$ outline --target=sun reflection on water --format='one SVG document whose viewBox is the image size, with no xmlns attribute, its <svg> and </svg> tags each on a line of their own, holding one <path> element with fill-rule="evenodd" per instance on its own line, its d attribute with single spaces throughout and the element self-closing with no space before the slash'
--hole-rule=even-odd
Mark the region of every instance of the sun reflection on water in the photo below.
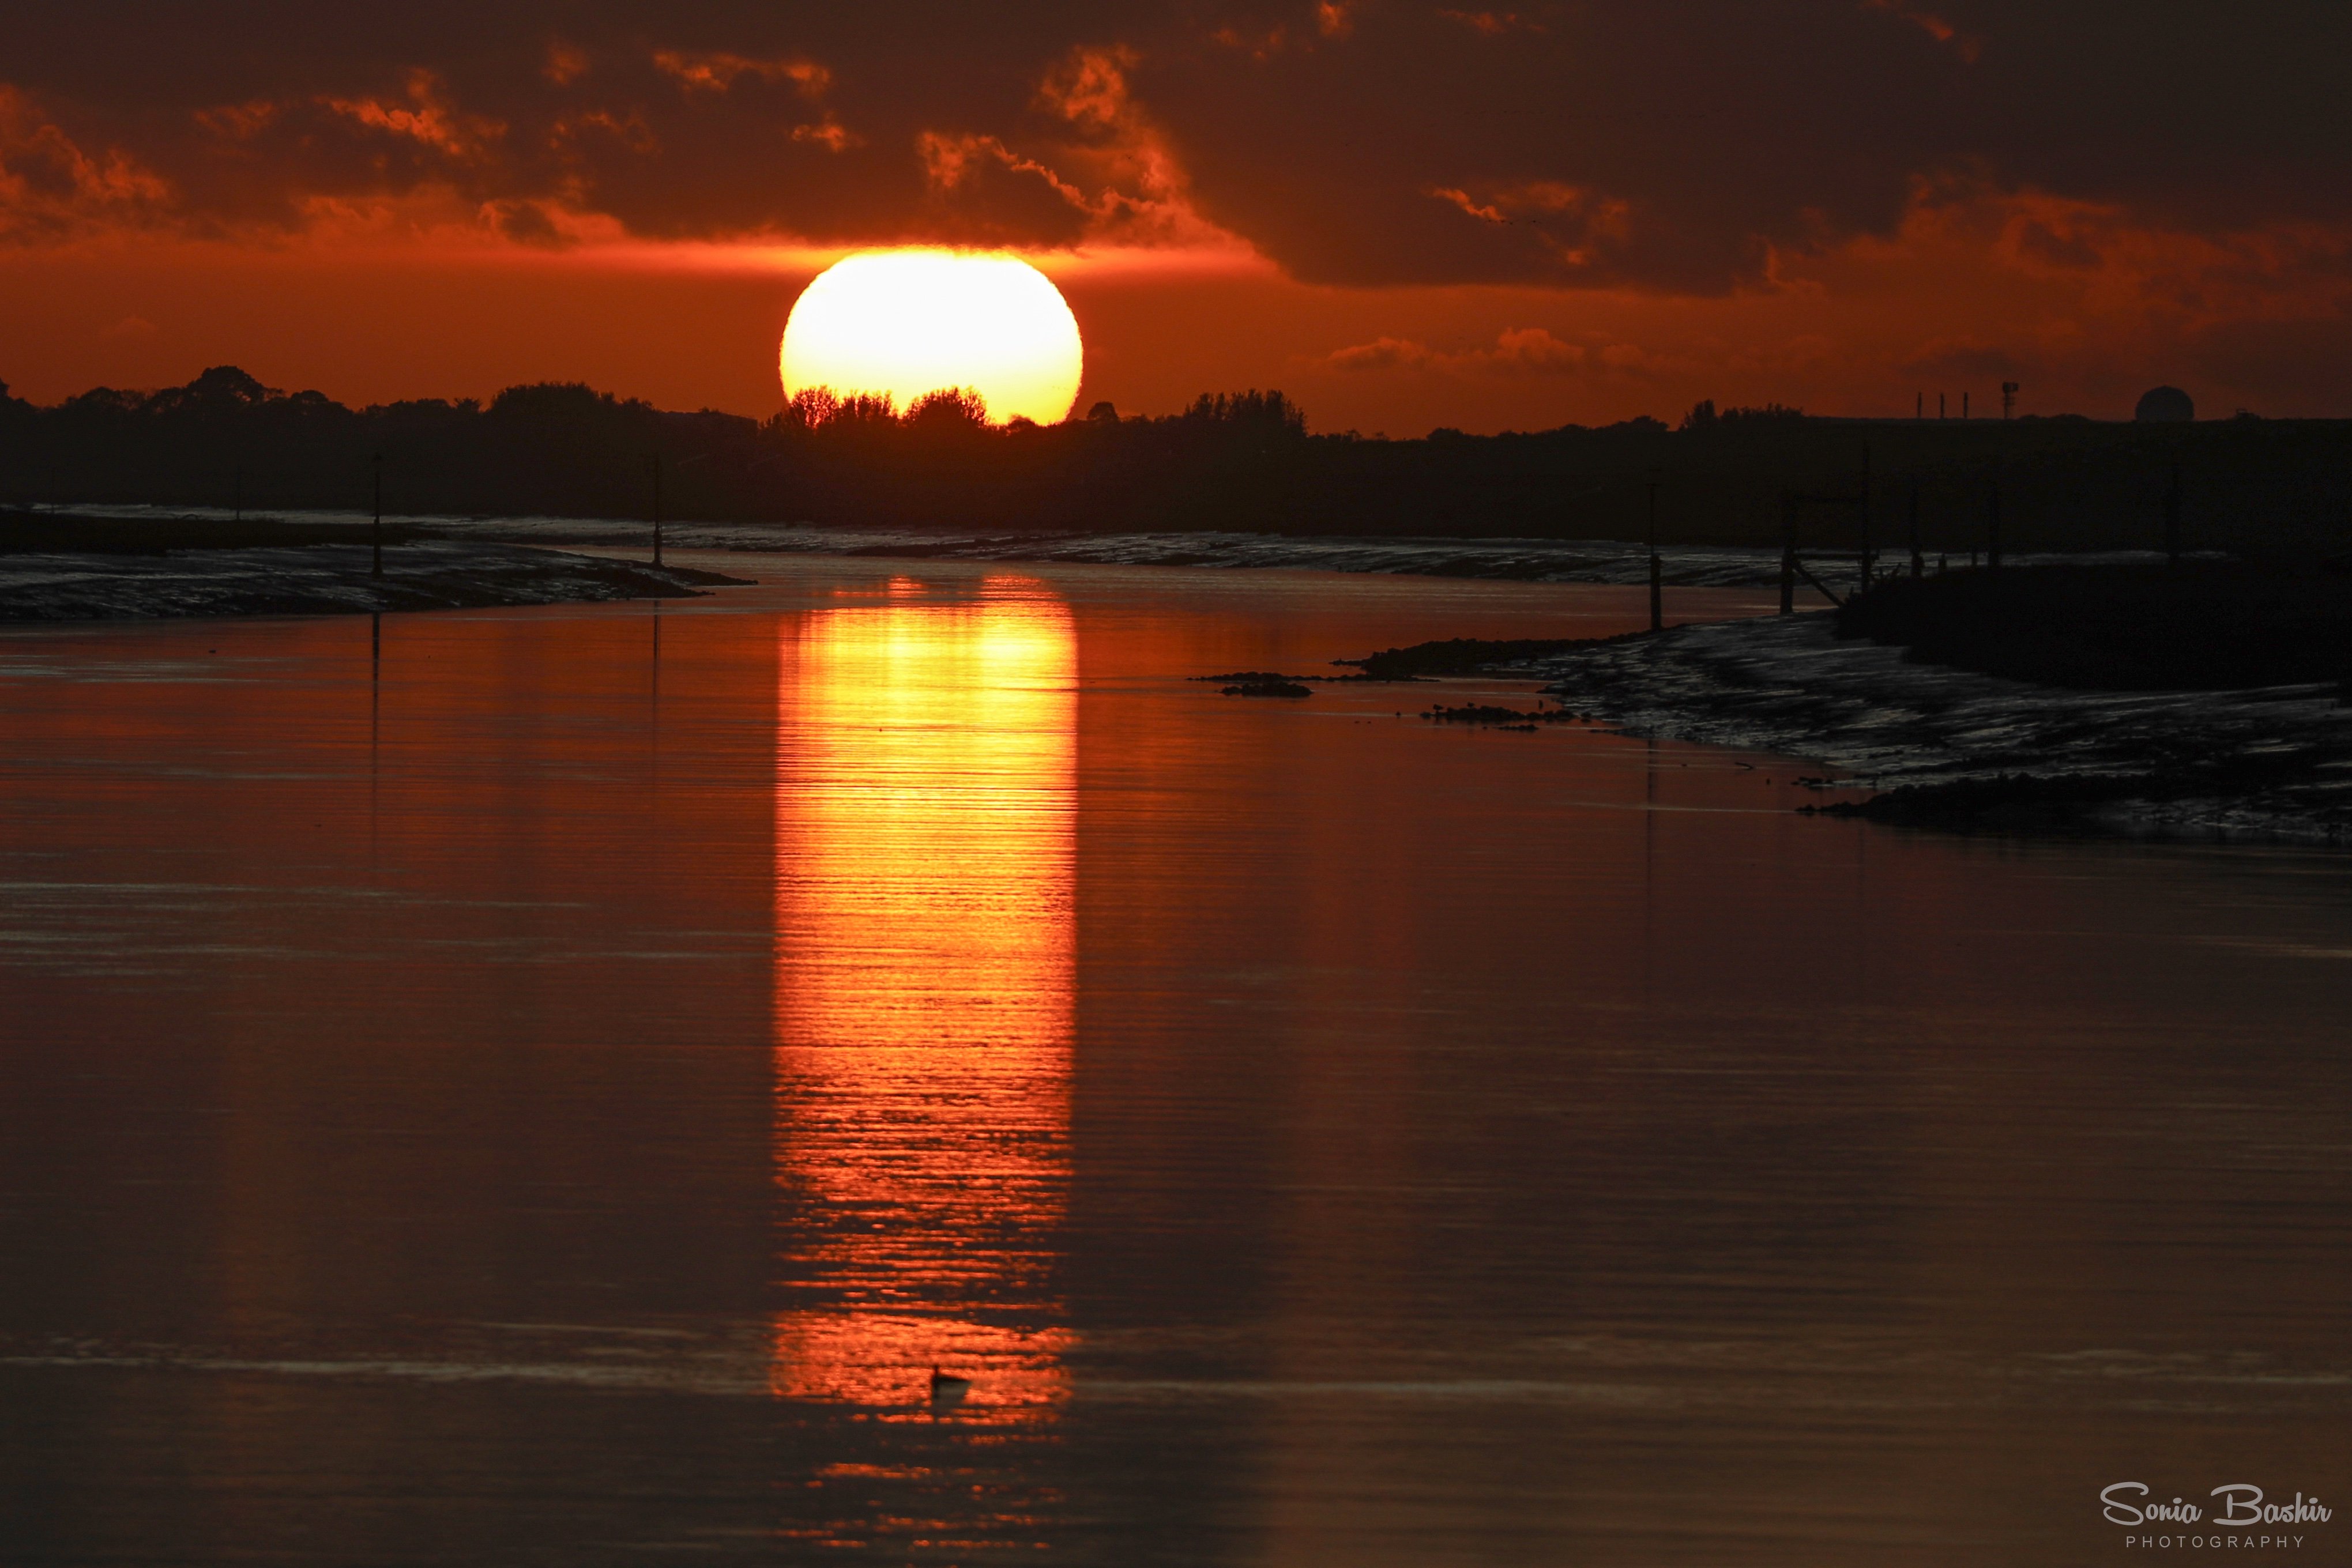
<svg viewBox="0 0 2352 1568">
<path fill-rule="evenodd" d="M 1003 1421 L 1039 1416 L 1062 1395 L 1066 1339 L 1053 1276 L 1069 1175 L 1068 1086 L 1074 973 L 1073 881 L 1076 637 L 1067 607 L 1034 582 L 994 577 L 974 601 L 940 603 L 901 579 L 880 601 L 819 611 L 788 630 L 780 662 L 774 1037 L 777 1180 L 787 1200 L 784 1277 L 793 1302 L 774 1322 L 770 1386 L 781 1396 L 848 1401 L 901 1414 L 922 1410 L 932 1365 L 974 1380 L 961 1417 Z"/>
</svg>

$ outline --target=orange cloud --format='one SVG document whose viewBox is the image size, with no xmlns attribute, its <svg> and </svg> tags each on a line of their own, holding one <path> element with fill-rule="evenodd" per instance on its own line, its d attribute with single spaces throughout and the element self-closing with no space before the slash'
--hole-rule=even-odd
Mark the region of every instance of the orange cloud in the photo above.
<svg viewBox="0 0 2352 1568">
<path fill-rule="evenodd" d="M 625 115 L 599 110 L 558 119 L 551 129 L 549 146 L 561 152 L 593 139 L 609 138 L 639 155 L 648 155 L 659 151 L 660 141 L 642 115 L 633 112 Z"/>
<path fill-rule="evenodd" d="M 1420 367 L 1430 363 L 1433 357 L 1426 345 L 1415 340 L 1382 336 L 1366 343 L 1342 348 L 1327 356 L 1325 362 L 1333 369 L 1349 371 L 1363 371 Z"/>
<path fill-rule="evenodd" d="M 1543 26 L 1515 13 L 1476 12 L 1441 8 L 1436 14 L 1441 17 L 1465 26 L 1484 36 L 1496 37 L 1513 31 L 1543 32 Z"/>
<path fill-rule="evenodd" d="M 1622 199 L 1597 199 L 1580 187 L 1556 181 L 1531 181 L 1495 189 L 1484 202 L 1459 187 L 1431 187 L 1426 193 L 1484 223 L 1497 225 L 1523 225 L 1533 231 L 1541 246 L 1571 269 L 1591 266 L 1601 245 L 1622 244 L 1632 233 L 1632 204 Z"/>
<path fill-rule="evenodd" d="M 1068 121 L 1090 131 L 1131 133 L 1136 127 L 1136 112 L 1128 86 L 1127 72 L 1139 62 L 1135 51 L 1123 47 L 1105 48 L 1077 48 L 1042 79 L 1038 93 L 1039 100 Z"/>
<path fill-rule="evenodd" d="M 583 49 L 558 41 L 550 44 L 541 73 L 545 79 L 557 86 L 567 85 L 585 75 L 590 68 L 590 58 Z"/>
<path fill-rule="evenodd" d="M 1560 339 L 1545 328 L 1502 329 L 1492 347 L 1449 352 L 1434 350 L 1419 340 L 1386 336 L 1333 351 L 1320 362 L 1330 369 L 1356 372 L 1402 370 L 1427 370 L 1455 375 L 1513 376 L 1557 376 L 1579 373 L 1595 366 L 1612 371 L 1631 371 L 1646 364 L 1649 357 L 1633 344 L 1611 343 L 1591 346 Z"/>
<path fill-rule="evenodd" d="M 409 107 L 389 105 L 375 99 L 319 99 L 320 105 L 363 126 L 410 139 L 455 158 L 474 158 L 484 154 L 489 143 L 504 136 L 507 126 L 486 117 L 460 113 L 443 99 L 436 73 L 418 68 L 408 78 Z"/>
<path fill-rule="evenodd" d="M 1965 34 L 1937 14 L 1916 8 L 1898 0 L 1863 0 L 1863 8 L 1890 14 L 1914 25 L 1938 43 L 1951 47 L 1964 61 L 1973 64 L 1981 57 L 1982 39 Z"/>
<path fill-rule="evenodd" d="M 1512 220 L 1496 204 L 1477 203 L 1462 189 L 1451 187 L 1433 187 L 1428 192 L 1431 195 L 1449 202 L 1469 215 L 1488 223 L 1506 224 Z"/>
<path fill-rule="evenodd" d="M 864 143 L 865 139 L 843 126 L 834 116 L 827 114 L 820 122 L 793 126 L 790 138 L 796 142 L 812 142 L 823 146 L 832 152 L 839 153 Z"/>
<path fill-rule="evenodd" d="M 1589 356 L 1585 347 L 1556 339 L 1547 329 L 1507 329 L 1499 334 L 1495 349 L 1483 354 L 1486 363 L 1496 369 L 1523 373 L 1564 373 L 1583 368 Z M 1609 349 L 1620 349 L 1625 345 L 1611 345 Z"/>
<path fill-rule="evenodd" d="M 1313 51 L 1318 40 L 1344 41 L 1356 32 L 1358 0 L 1317 0 L 1308 12 L 1304 24 L 1295 29 L 1291 24 L 1276 22 L 1252 27 L 1232 23 L 1223 24 L 1208 35 L 1210 41 L 1224 48 L 1243 53 L 1264 64 L 1294 48 L 1301 53 Z"/>
<path fill-rule="evenodd" d="M 2087 29 L 2063 6 L 2007 7 L 1982 46 L 1964 29 L 1980 12 L 1938 0 L 1819 0 L 1794 26 L 1781 7 L 1717 6 L 1701 30 L 1670 6 L 1588 6 L 1545 32 L 1552 9 L 1266 0 L 1203 8 L 938 9 L 919 35 L 869 7 L 828 21 L 824 64 L 781 51 L 772 4 L 698 11 L 698 51 L 654 47 L 637 8 L 579 0 L 550 32 L 489 42 L 459 14 L 428 7 L 392 35 L 361 17 L 285 38 L 154 13 L 177 68 L 161 78 L 110 70 L 103 8 L 73 7 L 12 37 L 0 106 L 0 260 L 47 247 L 67 259 L 106 246 L 368 267 L 572 268 L 583 274 L 723 275 L 745 291 L 816 255 L 903 241 L 1015 246 L 1078 278 L 1146 278 L 1165 296 L 1232 287 L 1250 302 L 1150 338 L 1164 304 L 1134 308 L 1168 397 L 1296 374 L 1346 423 L 1538 423 L 1635 412 L 1635 400 L 1804 402 L 1820 410 L 1906 410 L 1922 374 L 1964 382 L 2011 361 L 2033 408 L 2123 409 L 2154 378 L 2192 387 L 2205 405 L 2340 410 L 2352 324 L 2352 172 L 2331 154 L 2349 110 L 2329 72 L 2352 43 L 2352 8 L 2288 7 L 2259 26 L 2184 12 L 2160 27 Z M 194 319 L 164 292 L 89 302 L 68 334 L 82 355 L 127 311 L 166 323 L 152 351 L 183 351 Z M 12 376 L 45 305 L 5 300 Z M 403 330 L 418 353 L 468 354 L 420 311 Z M 267 313 L 240 306 L 216 319 L 224 334 Z"/>
<path fill-rule="evenodd" d="M 265 99 L 257 99 L 241 104 L 225 105 L 196 111 L 194 117 L 197 124 L 216 136 L 235 141 L 249 141 L 269 128 L 277 120 L 279 111 L 278 104 Z"/>
<path fill-rule="evenodd" d="M 765 82 L 792 81 L 805 99 L 815 99 L 823 95 L 831 83 L 831 72 L 821 64 L 799 57 L 759 59 L 724 52 L 688 54 L 663 49 L 652 57 L 656 68 L 678 80 L 688 91 L 728 92 L 738 79 L 749 75 Z"/>
<path fill-rule="evenodd" d="M 2330 321 L 2352 314 L 2352 222 L 2284 221 L 2204 233 L 2152 222 L 2119 204 L 2089 201 L 2035 191 L 2003 191 L 1977 182 L 1920 182 L 1899 228 L 1888 238 L 1857 237 L 1842 254 L 1865 265 L 1964 267 L 1989 281 L 2000 277 L 2064 294 L 2072 312 L 2194 332 L 2225 320 Z"/>
<path fill-rule="evenodd" d="M 1039 177 L 1074 206 L 1086 207 L 1084 193 L 1060 180 L 1049 167 L 1016 152 L 996 137 L 978 135 L 951 136 L 927 131 L 919 135 L 917 148 L 928 178 L 936 191 L 948 192 L 964 185 L 984 168 L 1000 168 Z"/>
<path fill-rule="evenodd" d="M 101 227 L 151 223 L 168 198 L 171 191 L 163 180 L 116 148 L 92 155 L 37 110 L 30 99 L 16 88 L 0 83 L 0 239 L 21 244 L 75 238 Z"/>
<path fill-rule="evenodd" d="M 1037 102 L 1069 123 L 1081 138 L 1077 144 L 1059 150 L 1056 161 L 1096 186 L 1097 195 L 1074 198 L 1093 218 L 1087 237 L 1095 244 L 1117 246 L 1160 245 L 1183 249 L 1244 250 L 1250 248 L 1199 213 L 1192 197 L 1190 180 L 1168 134 L 1135 102 L 1127 75 L 1139 61 L 1130 49 L 1082 47 L 1070 52 L 1039 84 Z"/>
</svg>

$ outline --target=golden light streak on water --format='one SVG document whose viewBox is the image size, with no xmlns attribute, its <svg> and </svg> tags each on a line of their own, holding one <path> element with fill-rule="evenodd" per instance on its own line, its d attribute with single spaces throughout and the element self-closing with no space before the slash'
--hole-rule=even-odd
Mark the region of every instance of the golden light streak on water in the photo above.
<svg viewBox="0 0 2352 1568">
<path fill-rule="evenodd" d="M 961 1416 L 1001 1420 L 1034 1417 L 1061 1396 L 1066 1341 L 1053 1277 L 1069 1179 L 1068 1114 L 1075 962 L 1073 914 L 1076 636 L 1068 609 L 1038 583 L 992 577 L 969 602 L 926 601 L 901 581 L 877 601 L 845 605 L 787 623 L 779 665 L 775 991 L 776 1179 L 796 1216 L 784 1276 L 802 1300 L 774 1321 L 771 1383 L 778 1396 L 850 1401 L 903 1413 L 922 1409 L 932 1365 L 974 1380 Z"/>
</svg>

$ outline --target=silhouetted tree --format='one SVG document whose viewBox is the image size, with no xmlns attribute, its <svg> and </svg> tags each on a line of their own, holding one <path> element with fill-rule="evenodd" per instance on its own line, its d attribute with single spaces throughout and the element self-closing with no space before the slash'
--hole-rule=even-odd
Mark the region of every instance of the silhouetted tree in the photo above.
<svg viewBox="0 0 2352 1568">
<path fill-rule="evenodd" d="M 353 411 L 312 391 L 284 394 L 233 366 L 213 366 L 186 385 L 151 392 L 99 388 L 41 408 L 0 392 L 0 498 L 224 506 L 237 497 L 248 509 L 364 507 L 371 455 L 383 453 L 387 503 L 395 510 L 638 517 L 646 507 L 648 456 L 665 458 L 664 507 L 670 517 L 1025 529 L 1253 528 L 1306 533 L 1639 537 L 1654 473 L 1673 489 L 1670 540 L 1773 541 L 1783 492 L 1849 486 L 1865 438 L 1883 482 L 1918 487 L 1928 547 L 1972 544 L 1991 462 L 2000 463 L 2004 524 L 2012 548 L 2152 546 L 2169 467 L 2179 462 L 2206 540 L 2226 549 L 2344 552 L 2352 532 L 2352 421 L 2220 421 L 2164 430 L 2072 418 L 1871 423 L 1806 417 L 1790 406 L 1694 407 L 1678 434 L 1647 415 L 1609 426 L 1478 436 L 1446 428 L 1419 441 L 1308 434 L 1304 413 L 1278 391 L 1206 393 L 1171 416 L 1118 416 L 1106 404 L 1059 425 L 988 424 L 978 399 L 950 388 L 900 414 L 888 398 L 805 390 L 764 423 L 712 411 L 667 412 L 570 382 L 509 387 L 490 401 L 418 399 Z"/>
<path fill-rule="evenodd" d="M 978 392 L 962 388 L 943 388 L 921 395 L 909 405 L 904 421 L 911 430 L 929 432 L 947 430 L 974 430 L 985 427 L 988 422 L 985 400 Z"/>
<path fill-rule="evenodd" d="M 1271 434 L 1303 438 L 1307 431 L 1304 412 L 1279 391 L 1260 392 L 1254 389 L 1237 393 L 1202 394 L 1180 416 L 1185 423 L 1230 425 Z"/>
</svg>

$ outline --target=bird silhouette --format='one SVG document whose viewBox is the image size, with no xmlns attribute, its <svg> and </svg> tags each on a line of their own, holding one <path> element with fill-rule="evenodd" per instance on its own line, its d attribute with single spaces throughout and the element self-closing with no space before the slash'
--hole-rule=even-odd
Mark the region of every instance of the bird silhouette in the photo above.
<svg viewBox="0 0 2352 1568">
<path fill-rule="evenodd" d="M 929 1384 L 929 1401 L 935 1411 L 951 1408 L 961 1402 L 971 1387 L 971 1379 L 946 1374 L 936 1364 L 931 1369 Z"/>
</svg>

